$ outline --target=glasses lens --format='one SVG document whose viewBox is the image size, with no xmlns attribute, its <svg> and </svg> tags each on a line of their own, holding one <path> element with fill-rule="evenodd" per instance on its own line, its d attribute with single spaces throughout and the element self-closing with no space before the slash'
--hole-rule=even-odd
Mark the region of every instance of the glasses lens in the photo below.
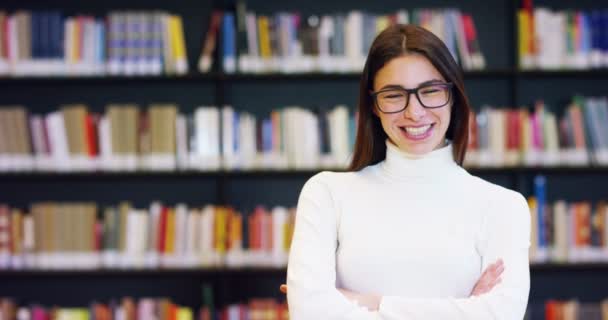
<svg viewBox="0 0 608 320">
<path fill-rule="evenodd" d="M 403 109 L 405 107 L 407 100 L 407 92 L 400 90 L 389 90 L 381 92 L 377 95 L 377 101 L 380 109 L 384 112 L 396 112 Z"/>
<path fill-rule="evenodd" d="M 430 108 L 443 106 L 448 103 L 450 91 L 448 86 L 444 84 L 433 84 L 427 86 L 421 87 L 418 91 L 418 95 L 423 106 Z"/>
</svg>

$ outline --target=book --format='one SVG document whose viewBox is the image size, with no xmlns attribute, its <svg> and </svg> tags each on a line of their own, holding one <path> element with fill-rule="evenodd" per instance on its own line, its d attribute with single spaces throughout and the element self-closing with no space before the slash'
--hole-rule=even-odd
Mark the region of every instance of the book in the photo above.
<svg viewBox="0 0 608 320">
<path fill-rule="evenodd" d="M 211 22 L 199 60 L 199 70 L 206 73 L 211 67 L 212 53 L 216 38 L 222 39 L 219 45 L 220 67 L 225 73 L 263 73 L 276 72 L 280 73 L 325 72 L 358 72 L 362 70 L 366 55 L 375 36 L 389 26 L 399 23 L 414 23 L 426 28 L 435 34 L 447 44 L 455 59 L 460 62 L 465 70 L 483 70 L 486 64 L 472 16 L 457 9 L 419 9 L 412 12 L 402 9 L 386 14 L 377 14 L 355 10 L 347 13 L 312 15 L 305 16 L 295 12 L 281 12 L 274 14 L 260 14 L 246 8 L 245 1 L 239 1 L 236 6 L 237 11 L 213 12 L 210 18 Z M 216 27 L 221 16 L 221 27 Z"/>
<path fill-rule="evenodd" d="M 33 202 L 27 210 L 0 203 L 0 269 L 23 270 L 37 269 L 80 270 L 109 269 L 199 268 L 285 267 L 295 221 L 295 209 L 277 206 L 270 209 L 260 206 L 251 211 L 237 210 L 233 207 L 205 205 L 201 207 L 194 207 L 181 203 L 169 206 L 159 201 L 155 201 L 145 208 L 138 208 L 125 201 L 115 205 L 102 207 L 92 202 Z"/>
<path fill-rule="evenodd" d="M 101 18 L 83 14 L 67 16 L 58 11 L 18 10 L 13 13 L 1 12 L 0 17 L 0 74 L 11 76 L 90 76 L 119 75 L 126 76 L 159 75 L 163 73 L 182 75 L 188 72 L 188 65 L 183 27 L 181 17 L 167 12 L 158 10 L 142 11 L 111 11 Z M 164 61 L 165 68 L 160 67 Z"/>
</svg>

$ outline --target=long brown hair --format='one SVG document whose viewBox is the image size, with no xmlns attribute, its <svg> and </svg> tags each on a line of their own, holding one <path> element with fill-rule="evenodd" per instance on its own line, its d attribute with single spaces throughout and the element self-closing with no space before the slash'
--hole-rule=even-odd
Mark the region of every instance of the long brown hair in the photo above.
<svg viewBox="0 0 608 320">
<path fill-rule="evenodd" d="M 470 107 L 469 101 L 465 93 L 462 70 L 455 61 L 444 43 L 431 32 L 421 27 L 410 25 L 393 25 L 384 30 L 375 38 L 370 49 L 360 81 L 358 110 L 359 110 L 356 139 L 353 158 L 349 167 L 349 171 L 357 171 L 369 165 L 375 164 L 385 159 L 386 153 L 385 141 L 387 136 L 382 127 L 380 120 L 373 112 L 374 105 L 369 93 L 373 88 L 373 83 L 376 73 L 391 60 L 408 53 L 418 53 L 427 58 L 446 80 L 454 84 L 452 95 L 452 108 L 450 120 L 446 135 L 453 143 L 453 158 L 461 166 L 465 156 L 468 139 L 468 127 Z"/>
</svg>

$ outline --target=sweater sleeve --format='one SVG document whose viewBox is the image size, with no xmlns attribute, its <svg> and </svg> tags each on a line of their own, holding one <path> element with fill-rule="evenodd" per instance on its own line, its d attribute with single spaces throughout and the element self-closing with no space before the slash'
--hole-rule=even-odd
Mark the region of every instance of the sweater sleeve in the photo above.
<svg viewBox="0 0 608 320">
<path fill-rule="evenodd" d="M 321 319 L 330 320 L 335 319 L 372 320 L 381 319 L 377 312 L 373 312 L 347 299 L 336 287 L 336 276 L 337 222 L 337 214 L 330 190 L 323 180 L 324 172 L 313 177 L 304 185 L 298 201 L 295 227 L 289 257 L 287 276 L 288 291 L 287 295 L 290 319 L 295 320 Z"/>
<path fill-rule="evenodd" d="M 482 271 L 501 257 L 504 261 L 505 269 L 501 277 L 502 281 L 488 293 L 476 297 L 462 298 L 415 299 L 396 296 L 383 296 L 379 308 L 379 313 L 383 319 L 397 320 L 450 319 L 480 319 L 521 320 L 524 316 L 527 304 L 530 285 L 529 271 L 528 250 L 530 242 L 530 212 L 525 198 L 520 194 L 509 191 L 507 201 L 496 201 L 490 204 L 480 234 L 478 249 L 482 258 Z"/>
</svg>

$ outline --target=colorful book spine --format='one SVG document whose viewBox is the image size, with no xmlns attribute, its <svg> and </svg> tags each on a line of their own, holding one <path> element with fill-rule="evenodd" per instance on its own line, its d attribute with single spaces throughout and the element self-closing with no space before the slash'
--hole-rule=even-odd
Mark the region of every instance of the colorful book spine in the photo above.
<svg viewBox="0 0 608 320">
<path fill-rule="evenodd" d="M 148 208 L 138 209 L 125 202 L 118 205 L 100 209 L 93 203 L 33 203 L 27 211 L 0 204 L 0 269 L 54 269 L 71 268 L 82 269 L 149 268 L 270 267 L 284 267 L 287 262 L 289 247 L 284 244 L 290 243 L 295 221 L 295 210 L 276 206 L 270 210 L 260 206 L 250 213 L 238 211 L 231 207 L 205 206 L 201 208 L 191 207 L 181 204 L 171 207 L 155 202 Z"/>
<path fill-rule="evenodd" d="M 30 11 L 20 10 L 12 13 L 0 11 L 0 75 L 17 76 L 65 76 L 116 75 L 130 76 L 145 75 L 160 75 L 163 71 L 160 61 L 171 61 L 171 65 L 163 69 L 168 73 L 182 75 L 188 72 L 188 65 L 184 33 L 181 17 L 161 11 L 113 11 L 107 14 L 105 18 L 98 18 L 88 15 L 65 16 L 60 11 Z"/>
<path fill-rule="evenodd" d="M 345 14 L 333 14 L 302 16 L 297 13 L 282 12 L 272 15 L 263 15 L 245 9 L 244 5 L 239 5 L 236 12 L 212 13 L 212 24 L 199 59 L 199 69 L 203 72 L 209 71 L 215 37 L 221 39 L 220 47 L 221 69 L 227 73 L 267 73 L 271 72 L 286 73 L 319 72 L 359 72 L 363 67 L 366 55 L 375 36 L 389 26 L 399 23 L 413 22 L 428 29 L 446 42 L 455 59 L 460 62 L 465 70 L 478 70 L 486 68 L 485 58 L 482 52 L 473 18 L 470 14 L 462 13 L 457 9 L 422 9 L 412 13 L 414 17 L 410 19 L 410 12 L 401 9 L 389 14 L 376 14 L 358 11 L 352 11 Z M 218 19 L 217 14 L 221 14 L 221 28 L 213 27 Z"/>
</svg>

